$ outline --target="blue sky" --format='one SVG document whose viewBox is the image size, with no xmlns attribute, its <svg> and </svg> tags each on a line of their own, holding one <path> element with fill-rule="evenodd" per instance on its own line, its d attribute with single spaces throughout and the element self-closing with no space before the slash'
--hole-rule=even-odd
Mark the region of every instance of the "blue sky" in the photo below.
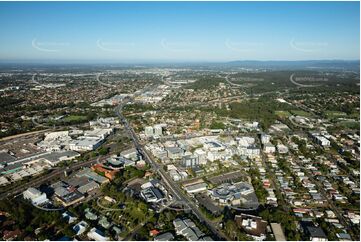
<svg viewBox="0 0 361 242">
<path fill-rule="evenodd" d="M 360 24 L 359 2 L 184 2 L 38 2 L 0 2 L 0 59 L 16 61 L 43 60 L 73 60 L 129 62 L 160 61 L 221 61 L 244 60 L 303 60 L 326 59 L 359 59 L 360 31 Z"/>
</svg>

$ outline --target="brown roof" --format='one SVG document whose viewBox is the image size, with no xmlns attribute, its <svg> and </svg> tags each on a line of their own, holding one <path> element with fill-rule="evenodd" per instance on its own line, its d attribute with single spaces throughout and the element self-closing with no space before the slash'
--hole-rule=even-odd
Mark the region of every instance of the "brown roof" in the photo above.
<svg viewBox="0 0 361 242">
<path fill-rule="evenodd" d="M 238 227 L 245 231 L 247 233 L 254 236 L 261 236 L 262 234 L 265 235 L 266 233 L 267 225 L 267 221 L 262 220 L 262 218 L 260 217 L 254 216 L 252 215 L 242 214 L 240 215 L 236 215 L 235 217 L 235 221 Z M 250 219 L 255 222 L 257 223 L 257 224 L 256 228 L 251 228 L 243 226 L 242 225 L 242 221 L 246 219 Z"/>
<path fill-rule="evenodd" d="M 3 232 L 3 239 L 6 240 L 13 239 L 21 235 L 22 233 L 20 229 L 15 229 L 17 230 L 11 231 L 7 230 Z"/>
<path fill-rule="evenodd" d="M 200 178 L 194 178 L 196 179 L 192 179 L 184 182 L 182 184 L 183 187 L 187 187 L 193 185 L 204 182 L 204 180 Z"/>
</svg>

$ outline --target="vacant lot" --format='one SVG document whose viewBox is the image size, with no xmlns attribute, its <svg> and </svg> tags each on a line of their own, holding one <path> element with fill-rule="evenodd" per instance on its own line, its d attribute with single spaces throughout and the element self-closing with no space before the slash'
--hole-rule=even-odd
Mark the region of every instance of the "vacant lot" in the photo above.
<svg viewBox="0 0 361 242">
<path fill-rule="evenodd" d="M 287 111 L 275 111 L 275 113 L 278 117 L 283 118 L 287 118 L 291 116 L 291 113 Z"/>
</svg>

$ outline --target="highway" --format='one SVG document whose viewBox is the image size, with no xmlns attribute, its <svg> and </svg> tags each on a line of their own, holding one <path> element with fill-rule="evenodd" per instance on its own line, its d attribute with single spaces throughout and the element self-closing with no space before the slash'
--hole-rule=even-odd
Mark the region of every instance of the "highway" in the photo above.
<svg viewBox="0 0 361 242">
<path fill-rule="evenodd" d="M 289 79 L 291 83 L 292 82 L 295 86 L 296 85 L 300 87 L 313 87 L 322 86 L 320 85 L 311 85 L 303 84 L 296 82 L 293 78 L 295 74 L 294 72 L 290 77 Z"/>
<path fill-rule="evenodd" d="M 114 88 L 117 86 L 103 82 L 100 80 L 100 77 L 102 73 L 98 73 L 97 75 L 96 73 L 96 81 L 100 84 L 106 87 L 110 88 Z"/>
<path fill-rule="evenodd" d="M 205 223 L 210 230 L 221 240 L 230 240 L 224 233 L 217 228 L 215 224 L 204 216 L 199 210 L 195 204 L 188 196 L 183 193 L 178 184 L 174 183 L 172 179 L 166 174 L 164 170 L 160 168 L 158 164 L 154 161 L 151 158 L 140 143 L 137 136 L 132 128 L 129 124 L 125 117 L 121 113 L 123 107 L 128 100 L 124 100 L 122 104 L 118 105 L 115 110 L 117 115 L 120 119 L 125 128 L 128 132 L 133 142 L 135 147 L 138 151 L 143 157 L 145 161 L 149 164 L 154 171 L 158 173 L 161 178 L 168 189 L 178 200 L 188 204 L 189 207 L 193 213 L 200 221 Z"/>
</svg>

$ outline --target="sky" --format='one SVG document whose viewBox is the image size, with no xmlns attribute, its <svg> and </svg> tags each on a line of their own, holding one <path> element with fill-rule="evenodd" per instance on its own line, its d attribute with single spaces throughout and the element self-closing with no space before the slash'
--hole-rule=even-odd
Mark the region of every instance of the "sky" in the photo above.
<svg viewBox="0 0 361 242">
<path fill-rule="evenodd" d="M 211 62 L 221 62 L 239 60 L 316 60 L 333 59 L 358 60 L 360 52 L 360 9 L 359 2 L 0 2 L 0 61 L 51 61 L 58 60 L 68 62 L 74 61 L 149 62 L 196 62 L 200 61 Z"/>
</svg>

